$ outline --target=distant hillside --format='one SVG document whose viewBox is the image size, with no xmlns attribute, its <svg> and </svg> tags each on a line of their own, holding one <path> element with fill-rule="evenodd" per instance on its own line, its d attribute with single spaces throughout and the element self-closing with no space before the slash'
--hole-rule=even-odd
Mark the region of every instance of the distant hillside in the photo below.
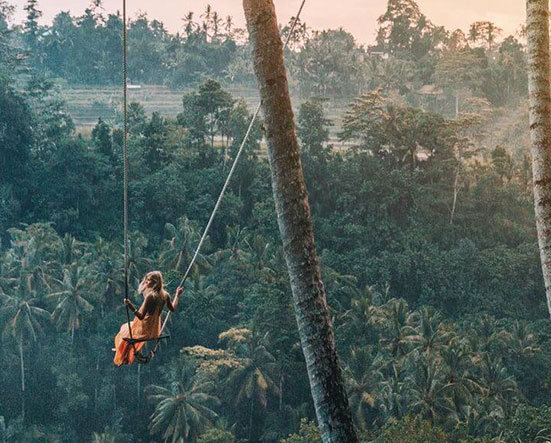
<svg viewBox="0 0 551 443">
<path fill-rule="evenodd" d="M 486 148 L 492 149 L 499 145 L 508 149 L 512 154 L 518 158 L 522 157 L 523 153 L 528 152 L 530 148 L 530 141 L 528 111 L 528 104 L 524 102 L 516 108 L 506 108 L 498 109 L 495 116 L 492 120 L 484 129 L 484 135 L 482 139 L 482 145 Z"/>
<path fill-rule="evenodd" d="M 79 132 L 87 134 L 100 118 L 115 124 L 118 119 L 118 114 L 122 100 L 122 88 L 109 86 L 85 86 L 69 87 L 65 86 L 60 88 L 62 96 L 66 101 L 71 115 Z M 143 105 L 147 113 L 159 112 L 163 117 L 175 118 L 178 113 L 182 112 L 182 95 L 196 90 L 192 88 L 177 90 L 171 89 L 165 86 L 153 85 L 140 85 L 139 89 L 129 88 L 129 102 L 135 101 Z M 336 124 L 331 129 L 331 143 L 339 143 L 337 136 L 342 116 L 346 109 L 347 101 L 341 103 L 331 102 L 326 106 L 327 116 Z M 255 88 L 231 87 L 226 88 L 235 98 L 244 99 L 252 113 L 258 102 L 260 96 Z M 296 97 L 292 100 L 296 109 L 303 100 Z"/>
<path fill-rule="evenodd" d="M 61 88 L 62 96 L 67 102 L 70 113 L 77 127 L 82 128 L 94 126 L 100 117 L 113 122 L 117 120 L 117 112 L 122 101 L 122 88 L 107 86 L 98 87 L 92 86 L 79 86 Z M 174 90 L 164 86 L 150 85 L 144 85 L 136 89 L 129 89 L 129 100 L 141 103 L 149 114 L 157 112 L 166 117 L 174 117 L 182 111 L 182 96 L 193 89 Z M 228 90 L 236 97 L 243 98 L 251 108 L 258 102 L 258 92 L 253 89 L 236 88 Z"/>
</svg>

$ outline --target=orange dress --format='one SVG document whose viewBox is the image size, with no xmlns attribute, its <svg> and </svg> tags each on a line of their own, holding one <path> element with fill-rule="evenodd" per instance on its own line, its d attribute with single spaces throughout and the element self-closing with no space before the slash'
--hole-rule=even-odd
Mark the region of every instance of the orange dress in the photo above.
<svg viewBox="0 0 551 443">
<path fill-rule="evenodd" d="M 139 311 L 144 315 L 143 321 L 137 317 L 131 322 L 132 334 L 132 339 L 154 339 L 160 336 L 161 330 L 161 316 L 163 308 L 166 302 L 166 298 L 161 295 L 147 295 Z M 124 340 L 124 338 L 130 338 L 128 321 L 121 326 L 119 333 L 115 336 L 115 351 L 114 364 L 118 366 L 126 364 L 132 364 L 135 359 L 135 354 L 134 350 L 139 351 L 145 344 L 145 342 L 139 342 L 132 345 Z"/>
</svg>

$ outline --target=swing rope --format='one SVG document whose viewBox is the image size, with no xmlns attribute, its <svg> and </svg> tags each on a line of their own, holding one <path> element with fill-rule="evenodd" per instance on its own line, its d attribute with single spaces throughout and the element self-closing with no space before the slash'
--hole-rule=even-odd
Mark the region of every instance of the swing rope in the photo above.
<svg viewBox="0 0 551 443">
<path fill-rule="evenodd" d="M 123 28 L 122 32 L 123 50 L 123 104 L 123 238 L 124 260 L 124 290 L 125 300 L 129 300 L 129 265 L 128 242 L 128 149 L 127 142 L 128 138 L 127 125 L 127 31 L 126 8 L 126 0 L 123 0 Z M 126 305 L 126 310 L 130 339 L 133 340 L 130 318 L 130 311 L 128 305 Z"/>
<path fill-rule="evenodd" d="M 127 104 L 128 100 L 127 87 L 127 15 L 126 0 L 123 0 L 122 16 L 123 24 L 122 36 L 123 56 L 122 65 L 123 75 L 123 172 L 123 229 L 124 269 L 124 292 L 125 300 L 129 300 L 129 253 L 128 230 L 128 173 L 129 169 L 128 160 L 128 119 Z M 132 333 L 130 309 L 126 304 L 126 312 L 129 335 L 129 339 L 125 340 L 132 346 L 136 360 L 140 363 L 147 363 L 151 357 L 145 356 L 137 349 L 135 344 L 143 340 L 134 340 Z"/>
<path fill-rule="evenodd" d="M 124 234 L 125 274 L 125 298 L 128 299 L 129 286 L 128 281 L 128 171 L 127 144 L 127 61 L 126 10 L 126 0 L 123 0 L 123 73 L 124 82 L 123 103 L 123 151 L 124 173 L 123 181 L 124 193 Z M 255 109 L 246 132 L 231 167 L 212 212 L 191 260 L 177 289 L 183 288 L 187 280 L 198 257 L 202 247 L 207 237 L 213 221 L 222 201 L 250 135 L 261 109 L 262 103 L 261 100 Z M 170 310 L 166 315 L 154 347 L 147 357 L 140 355 L 140 357 L 149 361 L 153 358 L 157 351 L 164 331 L 170 317 Z M 283 49 L 283 53 L 287 49 L 305 4 L 307 0 L 302 0 L 301 4 L 290 28 Z M 127 314 L 130 333 L 130 341 L 134 349 L 135 355 L 139 354 L 136 352 L 130 326 L 130 318 L 129 309 L 127 305 Z"/>
</svg>

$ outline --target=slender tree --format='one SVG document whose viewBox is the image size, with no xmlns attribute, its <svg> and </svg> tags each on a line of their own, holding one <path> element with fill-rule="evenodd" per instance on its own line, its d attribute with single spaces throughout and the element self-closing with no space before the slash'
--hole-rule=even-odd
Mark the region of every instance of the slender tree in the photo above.
<svg viewBox="0 0 551 443">
<path fill-rule="evenodd" d="M 315 247 L 310 211 L 295 129 L 281 42 L 273 0 L 243 0 L 244 8 L 251 42 L 253 47 L 254 67 L 260 88 L 268 144 L 269 158 L 272 175 L 272 185 L 279 227 L 284 247 L 284 253 L 289 273 L 299 331 L 319 426 L 325 443 L 358 441 L 350 413 L 341 370 L 337 356 L 332 324 L 327 305 L 325 291 L 321 277 L 320 266 Z"/>
<path fill-rule="evenodd" d="M 4 334 L 12 336 L 16 341 L 18 348 L 20 360 L 21 382 L 21 412 L 22 420 L 25 421 L 25 393 L 26 389 L 25 378 L 24 344 L 31 341 L 36 341 L 40 332 L 42 331 L 42 325 L 49 317 L 49 313 L 38 306 L 38 300 L 36 296 L 36 292 L 32 286 L 32 280 L 30 275 L 26 276 L 21 276 L 14 290 L 9 293 L 4 293 L 0 294 L 0 319 L 3 324 L 3 330 Z"/>
<path fill-rule="evenodd" d="M 159 257 L 159 261 L 164 265 L 179 272 L 183 272 L 190 262 L 193 251 L 193 246 L 198 243 L 199 234 L 191 222 L 185 217 L 178 219 L 177 226 L 167 222 L 165 226 L 168 238 L 165 242 Z M 200 262 L 204 262 L 204 256 L 199 255 Z"/>
<path fill-rule="evenodd" d="M 350 353 L 350 359 L 347 367 L 345 373 L 350 403 L 356 422 L 360 427 L 367 428 L 372 417 L 370 417 L 370 409 L 374 408 L 378 394 L 377 390 L 383 380 L 383 375 L 378 366 L 378 362 L 371 347 L 360 348 L 354 347 Z"/>
<path fill-rule="evenodd" d="M 276 385 L 274 381 L 275 369 L 275 358 L 261 342 L 257 336 L 249 330 L 233 328 L 219 335 L 221 341 L 228 342 L 228 347 L 233 350 L 240 359 L 240 365 L 234 369 L 228 378 L 228 385 L 238 390 L 235 399 L 236 405 L 249 405 L 248 439 L 251 440 L 253 428 L 253 418 L 256 407 L 266 408 L 268 404 L 268 395 L 270 391 L 278 394 Z"/>
<path fill-rule="evenodd" d="M 549 75 L 550 69 L 549 36 L 549 24 L 548 20 L 549 10 L 548 0 L 527 0 L 527 33 L 529 89 L 529 111 L 532 152 L 532 164 L 536 223 L 543 275 L 545 283 L 548 311 L 551 316 L 551 88 Z"/>
<path fill-rule="evenodd" d="M 42 12 L 38 8 L 38 0 L 28 0 L 24 8 L 27 13 L 27 19 L 24 26 L 25 35 L 25 39 L 28 45 L 30 50 L 34 51 L 36 49 L 39 32 L 39 28 L 38 19 L 42 16 Z"/>
<path fill-rule="evenodd" d="M 71 334 L 71 346 L 74 342 L 74 336 L 75 330 L 79 329 L 82 315 L 93 310 L 93 306 L 89 301 L 92 297 L 97 285 L 93 283 L 93 276 L 89 267 L 76 263 L 63 269 L 63 275 L 62 279 L 56 280 L 57 291 L 51 292 L 47 297 L 54 301 L 55 307 L 52 313 L 52 318 L 58 329 L 67 329 Z"/>
</svg>

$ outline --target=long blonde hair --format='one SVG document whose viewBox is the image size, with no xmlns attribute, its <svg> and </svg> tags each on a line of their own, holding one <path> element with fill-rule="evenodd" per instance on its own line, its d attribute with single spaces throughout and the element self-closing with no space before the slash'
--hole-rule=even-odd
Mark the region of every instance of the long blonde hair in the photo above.
<svg viewBox="0 0 551 443">
<path fill-rule="evenodd" d="M 138 291 L 144 295 L 144 297 L 148 295 L 160 296 L 164 299 L 168 298 L 168 293 L 164 289 L 163 277 L 161 271 L 151 271 L 145 275 L 139 286 Z M 148 279 L 152 281 L 150 285 L 146 284 Z"/>
</svg>

